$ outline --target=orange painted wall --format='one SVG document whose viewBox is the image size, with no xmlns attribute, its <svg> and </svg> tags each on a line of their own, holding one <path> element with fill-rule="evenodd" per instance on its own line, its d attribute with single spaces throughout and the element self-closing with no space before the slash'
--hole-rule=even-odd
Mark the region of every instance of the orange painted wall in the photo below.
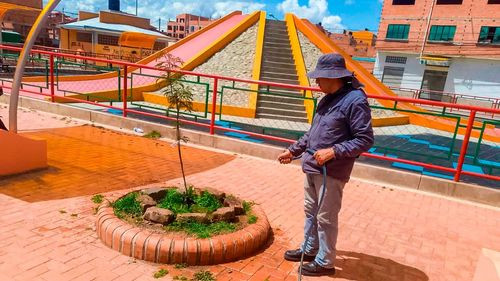
<svg viewBox="0 0 500 281">
<path fill-rule="evenodd" d="M 0 146 L 2 149 L 2 155 L 0 158 L 0 176 L 3 176 L 21 173 L 36 169 L 45 168 L 47 167 L 47 144 L 45 140 L 32 139 L 16 134 L 0 130 Z"/>
</svg>

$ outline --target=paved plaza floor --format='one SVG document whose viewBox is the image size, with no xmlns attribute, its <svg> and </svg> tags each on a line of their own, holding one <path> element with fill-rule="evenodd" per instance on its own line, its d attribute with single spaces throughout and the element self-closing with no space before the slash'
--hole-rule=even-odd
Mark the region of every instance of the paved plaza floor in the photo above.
<svg viewBox="0 0 500 281">
<path fill-rule="evenodd" d="M 266 248 L 256 255 L 236 262 L 214 266 L 177 269 L 170 265 L 159 265 L 132 259 L 104 246 L 95 233 L 95 204 L 90 200 L 93 194 L 108 196 L 117 192 L 139 189 L 147 185 L 168 185 L 180 183 L 180 174 L 176 149 L 168 143 L 83 124 L 76 120 L 27 110 L 20 119 L 19 128 L 23 134 L 46 139 L 48 144 L 49 169 L 22 175 L 0 178 L 0 280 L 171 280 L 177 275 L 189 277 L 199 270 L 209 270 L 220 280 L 297 280 L 297 264 L 282 260 L 284 251 L 298 246 L 303 236 L 303 175 L 298 165 L 281 165 L 276 162 L 195 147 L 183 147 L 188 182 L 198 187 L 210 187 L 233 194 L 261 205 L 268 217 L 274 234 Z M 345 186 L 338 241 L 337 272 L 336 276 L 317 278 L 304 278 L 304 280 L 392 280 L 396 281 L 439 280 L 473 280 L 483 249 L 500 251 L 500 213 L 498 209 L 417 192 L 353 180 Z M 153 274 L 162 268 L 168 269 L 170 274 L 160 279 L 153 278 Z M 0 106 L 0 115 L 5 124 L 6 109 Z"/>
</svg>

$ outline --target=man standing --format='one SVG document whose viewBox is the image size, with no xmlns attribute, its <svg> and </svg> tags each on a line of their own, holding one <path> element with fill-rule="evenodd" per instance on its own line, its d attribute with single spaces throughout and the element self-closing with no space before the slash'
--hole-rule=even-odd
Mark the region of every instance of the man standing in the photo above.
<svg viewBox="0 0 500 281">
<path fill-rule="evenodd" d="M 338 214 L 341 208 L 342 195 L 344 186 L 349 179 L 355 160 L 361 153 L 366 151 L 373 145 L 374 139 L 371 121 L 371 113 L 365 93 L 360 89 L 361 85 L 351 72 L 346 69 L 344 58 L 337 54 L 326 54 L 319 58 L 315 70 L 307 74 L 309 78 L 315 79 L 321 90 L 326 94 L 319 103 L 311 127 L 307 133 L 277 158 L 283 165 L 291 162 L 293 157 L 303 154 L 302 159 L 302 167 L 306 177 L 304 186 L 305 192 L 305 237 L 302 247 L 298 249 L 286 251 L 284 256 L 286 260 L 299 262 L 304 248 L 304 260 L 309 262 L 302 267 L 302 274 L 308 276 L 331 275 L 335 273 L 334 265 L 336 253 L 336 246 L 338 231 Z M 322 165 L 326 165 L 327 174 L 324 199 L 322 205 L 318 206 L 320 191 L 323 182 Z M 309 149 L 315 151 L 314 155 L 304 152 Z"/>
</svg>

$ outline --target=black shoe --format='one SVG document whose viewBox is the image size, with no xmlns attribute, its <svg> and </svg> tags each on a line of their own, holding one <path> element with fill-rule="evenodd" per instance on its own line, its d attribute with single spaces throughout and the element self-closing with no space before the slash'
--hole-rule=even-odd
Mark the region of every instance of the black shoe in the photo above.
<svg viewBox="0 0 500 281">
<path fill-rule="evenodd" d="M 334 275 L 335 273 L 335 268 L 325 268 L 321 266 L 314 261 L 311 262 L 303 265 L 302 268 L 302 275 L 305 276 L 319 276 Z M 300 267 L 299 270 L 300 272 Z"/>
<path fill-rule="evenodd" d="M 301 249 L 298 249 L 294 250 L 289 250 L 285 252 L 284 256 L 285 260 L 297 262 L 300 262 L 302 253 L 302 251 Z M 314 260 L 316 256 L 304 254 L 304 256 L 303 260 L 309 262 Z"/>
</svg>

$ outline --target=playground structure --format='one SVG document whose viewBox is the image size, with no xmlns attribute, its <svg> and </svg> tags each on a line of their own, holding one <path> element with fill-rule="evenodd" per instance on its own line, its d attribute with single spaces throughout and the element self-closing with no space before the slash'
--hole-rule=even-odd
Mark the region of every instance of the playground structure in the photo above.
<svg viewBox="0 0 500 281">
<path fill-rule="evenodd" d="M 284 22 L 266 20 L 266 12 L 255 12 L 249 15 L 234 12 L 173 45 L 135 64 L 36 50 L 48 62 L 49 70 L 44 76 L 23 78 L 22 95 L 81 106 L 84 105 L 93 110 L 105 110 L 124 115 L 140 115 L 165 120 L 172 120 L 166 99 L 159 92 L 164 85 L 157 82 L 161 71 L 155 66 L 164 53 L 168 53 L 180 58 L 185 62 L 177 72 L 184 74 L 184 82 L 192 85 L 196 91 L 195 112 L 183 112 L 184 123 L 209 130 L 213 134 L 217 130 L 228 136 L 256 142 L 288 143 L 299 137 L 308 127 L 314 113 L 319 89 L 312 87 L 306 76 L 307 68 L 299 36 L 304 36 L 323 53 L 338 52 L 346 58 L 347 65 L 363 83 L 375 110 L 392 113 L 389 117 L 374 118 L 374 126 L 381 126 L 379 132 L 385 140 L 364 156 L 391 162 L 396 167 L 458 180 L 462 175 L 476 177 L 494 181 L 500 179 L 498 175 L 500 164 L 494 160 L 500 138 L 497 120 L 482 118 L 500 113 L 497 108 L 484 108 L 399 97 L 336 46 L 311 23 L 288 13 Z M 222 51 L 243 33 L 253 27 L 257 29 L 253 61 L 247 62 L 253 66 L 248 78 L 235 78 L 216 74 L 197 74 L 197 68 Z M 66 65 L 82 65 L 84 61 L 104 62 L 117 67 L 108 68 L 106 74 L 69 76 L 59 75 L 58 69 Z M 469 118 L 451 111 L 470 111 Z M 9 80 L 3 79 L 4 89 L 9 90 Z M 4 46 L 4 50 L 17 51 L 20 49 Z M 469 148 L 469 140 L 472 136 L 476 140 Z M 424 109 L 423 105 L 432 106 L 437 110 Z M 391 129 L 399 132 L 388 134 Z M 277 75 L 287 69 L 291 71 Z M 476 120 L 476 115 L 483 117 Z M 385 138 L 390 135 L 391 141 Z"/>
</svg>

